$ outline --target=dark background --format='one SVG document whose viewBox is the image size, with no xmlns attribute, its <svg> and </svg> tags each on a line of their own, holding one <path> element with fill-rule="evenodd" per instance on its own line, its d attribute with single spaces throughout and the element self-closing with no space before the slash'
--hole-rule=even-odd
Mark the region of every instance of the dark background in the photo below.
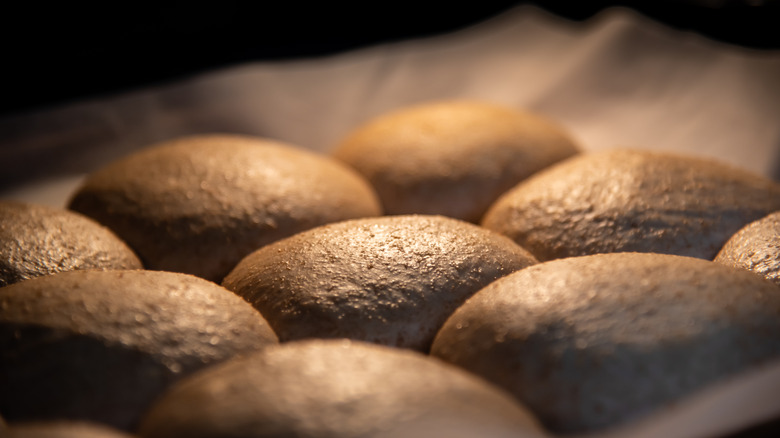
<svg viewBox="0 0 780 438">
<path fill-rule="evenodd" d="M 517 5 L 529 3 L 571 20 L 584 20 L 611 6 L 629 7 L 676 28 L 693 31 L 720 41 L 761 50 L 780 49 L 780 0 L 645 0 L 623 1 L 591 0 L 542 0 L 530 1 L 484 0 L 466 2 L 378 1 L 347 5 L 331 2 L 245 2 L 224 0 L 219 2 L 176 1 L 147 5 L 120 2 L 86 3 L 58 2 L 30 3 L 2 8 L 0 32 L 3 41 L 2 92 L 0 118 L 83 99 L 166 82 L 207 70 L 253 60 L 274 60 L 325 55 L 378 43 L 449 32 L 483 21 Z"/>
</svg>

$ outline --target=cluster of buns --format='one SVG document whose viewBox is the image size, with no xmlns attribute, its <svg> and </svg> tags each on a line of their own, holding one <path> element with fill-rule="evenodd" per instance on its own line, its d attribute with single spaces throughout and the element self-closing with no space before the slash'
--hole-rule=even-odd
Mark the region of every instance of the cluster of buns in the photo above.
<svg viewBox="0 0 780 438">
<path fill-rule="evenodd" d="M 387 114 L 356 128 L 327 156 L 267 139 L 233 135 L 207 135 L 176 139 L 144 149 L 91 173 L 64 210 L 0 201 L 0 416 L 0 432 L 13 437 L 429 437 L 531 437 L 604 431 L 633 421 L 711 385 L 780 358 L 780 183 L 723 164 L 698 158 L 625 149 L 585 154 L 558 126 L 540 116 L 483 102 L 452 101 L 424 104 Z"/>
</svg>

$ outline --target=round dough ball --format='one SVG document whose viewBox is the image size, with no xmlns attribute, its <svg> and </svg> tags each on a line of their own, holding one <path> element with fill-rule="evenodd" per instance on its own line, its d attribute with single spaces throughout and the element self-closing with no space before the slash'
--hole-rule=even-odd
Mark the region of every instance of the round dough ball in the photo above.
<svg viewBox="0 0 780 438">
<path fill-rule="evenodd" d="M 246 437 L 351 438 L 368 437 L 427 418 L 452 418 L 459 422 L 486 426 L 486 430 L 505 428 L 517 430 L 518 436 L 539 436 L 538 427 L 534 419 L 509 395 L 478 378 L 434 359 L 410 351 L 345 340 L 317 340 L 291 343 L 266 349 L 249 357 L 237 359 L 209 369 L 179 383 L 164 395 L 143 418 L 138 434 L 145 438 L 189 437 L 193 438 Z"/>
<path fill-rule="evenodd" d="M 560 163 L 530 178 L 502 196 L 487 212 L 482 222 L 483 226 L 508 236 L 527 249 L 542 261 L 565 257 L 624 251 L 650 252 L 682 255 L 712 260 L 729 237 L 743 226 L 780 208 L 780 185 L 760 176 L 713 161 L 698 158 L 634 150 L 612 150 L 589 154 L 583 154 Z"/>
<path fill-rule="evenodd" d="M 537 262 L 529 253 L 505 237 L 466 222 L 439 216 L 419 216 L 411 215 L 351 220 L 316 228 L 262 248 L 246 258 L 225 278 L 223 285 L 252 303 L 267 319 L 282 341 L 310 338 L 347 338 L 427 351 L 437 331 L 451 313 L 468 297 L 496 279 Z"/>
<path fill-rule="evenodd" d="M 55 421 L 49 422 L 16 423 L 6 431 L 7 435 L 1 435 L 6 438 L 132 438 L 133 436 L 127 434 L 102 425 L 80 422 L 74 422 Z"/>
<path fill-rule="evenodd" d="M 176 139 L 140 151 L 105 167 L 89 176 L 70 202 L 70 208 L 93 218 L 112 229 L 136 251 L 148 269 L 189 273 L 218 282 L 247 254 L 268 243 L 318 225 L 347 219 L 381 214 L 379 202 L 369 184 L 355 172 L 335 160 L 284 144 L 258 138 L 224 135 L 211 135 Z"/>
<path fill-rule="evenodd" d="M 111 231 L 85 216 L 71 211 L 44 206 L 8 201 L 0 201 L 0 287 L 27 279 L 63 271 L 93 269 L 142 269 L 141 262 L 132 250 Z"/>
<path fill-rule="evenodd" d="M 743 228 L 730 238 L 715 258 L 716 262 L 735 267 L 749 270 L 763 276 L 776 284 L 780 287 L 780 210 L 750 224 Z"/>
<path fill-rule="evenodd" d="M 354 130 L 333 151 L 334 156 L 355 168 L 369 180 L 377 191 L 387 214 L 439 214 L 476 223 L 495 199 L 522 180 L 543 168 L 577 153 L 579 149 L 558 126 L 540 116 L 485 102 L 463 100 L 427 103 L 398 110 L 372 120 Z"/>
<path fill-rule="evenodd" d="M 705 386 L 780 357 L 780 287 L 750 273 L 700 259 L 662 254 L 617 253 L 569 258 L 539 264 L 502 278 L 477 293 L 449 318 L 434 341 L 430 354 L 484 377 L 515 394 L 552 431 L 560 433 L 593 432 L 627 422 L 673 402 Z"/>
<path fill-rule="evenodd" d="M 174 381 L 205 366 L 279 342 L 259 312 L 227 290 L 203 279 L 183 274 L 147 271 L 71 271 L 37 278 L 0 288 L 0 410 L 9 422 L 54 419 L 89 420 L 130 430 L 153 399 Z"/>
</svg>

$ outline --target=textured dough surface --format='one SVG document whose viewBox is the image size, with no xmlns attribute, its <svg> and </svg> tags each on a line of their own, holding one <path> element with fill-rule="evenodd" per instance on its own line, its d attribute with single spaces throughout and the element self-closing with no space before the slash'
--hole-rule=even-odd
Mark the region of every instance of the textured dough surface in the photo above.
<svg viewBox="0 0 780 438">
<path fill-rule="evenodd" d="M 347 338 L 427 351 L 436 332 L 450 314 L 468 297 L 496 279 L 537 262 L 531 255 L 506 237 L 466 222 L 440 216 L 408 215 L 353 220 L 324 226 L 304 232 L 260 249 L 246 258 L 225 278 L 223 285 L 252 303 L 267 319 L 282 341 L 310 338 Z"/>
<path fill-rule="evenodd" d="M 553 166 L 530 178 L 502 196 L 488 211 L 482 221 L 483 226 L 507 235 L 534 254 L 541 261 L 572 256 L 625 251 L 650 252 L 682 255 L 712 260 L 728 239 L 743 226 L 780 208 L 780 185 L 763 177 L 713 161 L 669 154 L 630 150 L 612 150 L 589 154 L 582 154 Z"/>
<path fill-rule="evenodd" d="M 398 110 L 379 117 L 355 129 L 334 150 L 333 155 L 356 169 L 372 183 L 379 195 L 387 214 L 439 214 L 477 223 L 488 207 L 498 196 L 535 172 L 554 163 L 577 153 L 579 149 L 560 127 L 540 116 L 510 108 L 484 102 L 463 100 L 427 103 Z"/>
<path fill-rule="evenodd" d="M 93 218 L 112 229 L 135 250 L 149 269 L 189 273 L 218 282 L 247 254 L 268 243 L 318 225 L 341 220 L 382 214 L 378 199 L 369 184 L 355 172 L 335 160 L 284 144 L 258 138 L 224 135 L 205 135 L 174 140 L 153 146 L 117 161 L 90 175 L 71 201 L 70 208 Z"/>
<path fill-rule="evenodd" d="M 537 436 L 537 423 L 511 396 L 476 377 L 429 357 L 410 351 L 345 340 L 317 340 L 290 343 L 266 349 L 258 354 L 230 361 L 197 374 L 175 386 L 156 403 L 142 421 L 138 434 L 145 438 L 181 437 L 202 438 L 232 437 L 365 438 L 426 418 L 452 418 L 491 430 L 504 428 L 517 430 L 517 437 Z"/>
<path fill-rule="evenodd" d="M 83 215 L 67 210 L 10 201 L 0 201 L 0 287 L 27 279 L 63 271 L 93 269 L 142 269 L 141 262 L 131 249 L 111 231 Z"/>
<path fill-rule="evenodd" d="M 565 433 L 591 432 L 620 424 L 655 410 L 710 384 L 780 357 L 780 288 L 753 274 L 700 259 L 660 254 L 618 253 L 569 258 L 539 264 L 502 278 L 479 292 L 458 309 L 438 333 L 430 353 L 484 377 L 515 394 L 551 431 Z"/>
<path fill-rule="evenodd" d="M 716 262 L 735 267 L 745 269 L 759 274 L 780 286 L 780 212 L 776 212 L 756 221 L 751 223 L 742 229 L 730 238 L 715 258 Z"/>
<path fill-rule="evenodd" d="M 147 271 L 71 271 L 20 282 L 0 289 L 0 410 L 9 422 L 45 419 L 90 420 L 129 430 L 154 397 L 174 381 L 200 368 L 279 341 L 260 314 L 247 303 L 222 287 L 199 278 L 183 274 Z"/>
</svg>

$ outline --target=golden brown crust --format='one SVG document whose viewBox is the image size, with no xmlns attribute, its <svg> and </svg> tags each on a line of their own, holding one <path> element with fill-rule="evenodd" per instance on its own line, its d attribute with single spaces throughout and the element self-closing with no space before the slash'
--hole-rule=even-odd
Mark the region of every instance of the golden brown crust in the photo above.
<svg viewBox="0 0 780 438">
<path fill-rule="evenodd" d="M 282 341 L 314 337 L 323 338 L 343 337 L 426 351 L 438 329 L 453 310 L 472 294 L 495 279 L 537 262 L 529 253 L 506 238 L 470 223 L 440 216 L 411 215 L 361 219 L 331 224 L 307 231 L 262 248 L 246 258 L 225 278 L 223 285 L 243 297 L 263 313 Z"/>
<path fill-rule="evenodd" d="M 370 186 L 354 171 L 327 157 L 270 140 L 230 135 L 206 135 L 173 140 L 143 150 L 107 166 L 91 175 L 70 202 L 70 208 L 92 217 L 112 229 L 134 248 L 148 268 L 189 273 L 219 282 L 246 254 L 268 243 L 315 226 L 340 220 L 382 214 L 377 198 Z"/>
<path fill-rule="evenodd" d="M 625 251 L 652 252 L 690 256 L 712 260 L 729 237 L 744 225 L 780 208 L 780 185 L 763 177 L 713 161 L 697 158 L 634 150 L 612 150 L 577 156 L 553 166 L 530 178 L 502 196 L 488 211 L 482 221 L 483 226 L 508 236 L 530 251 L 540 260 L 592 254 Z"/>
<path fill-rule="evenodd" d="M 141 262 L 131 249 L 111 231 L 91 219 L 75 212 L 51 207 L 8 201 L 0 201 L 0 287 L 34 277 L 72 270 L 97 269 L 142 269 Z"/>
<path fill-rule="evenodd" d="M 752 271 L 764 277 L 780 286 L 780 210 L 747 225 L 730 238 L 713 261 L 723 264 Z"/>
<path fill-rule="evenodd" d="M 498 280 L 481 291 L 459 308 L 436 335 L 431 354 L 471 371 L 507 389 L 532 410 L 551 431 L 563 433 L 579 433 L 599 430 L 622 423 L 668 404 L 702 387 L 780 357 L 780 288 L 755 275 L 700 259 L 660 254 L 620 253 L 568 258 L 538 264 Z"/>
<path fill-rule="evenodd" d="M 0 411 L 10 421 L 41 419 L 59 419 L 90 420 L 129 430 L 154 397 L 179 378 L 205 366 L 276 343 L 277 338 L 259 313 L 243 300 L 218 285 L 190 275 L 151 271 L 71 271 L 28 280 L 0 289 L 0 388 Z"/>
<path fill-rule="evenodd" d="M 537 171 L 578 152 L 578 147 L 552 122 L 532 114 L 484 102 L 463 100 L 427 103 L 395 111 L 377 118 L 356 129 L 341 142 L 333 152 L 334 156 L 352 166 L 367 178 L 377 190 L 387 214 L 437 214 L 477 222 L 491 203 L 502 193 Z"/>
<path fill-rule="evenodd" d="M 182 382 L 167 393 L 153 406 L 142 422 L 139 433 L 143 438 L 182 437 L 200 438 L 285 436 L 303 438 L 338 437 L 343 438 L 372 437 L 428 418 L 458 420 L 479 430 L 515 430 L 518 437 L 540 436 L 535 420 L 506 393 L 469 374 L 431 358 L 409 351 L 350 341 L 318 340 L 289 343 L 208 369 Z"/>
</svg>

